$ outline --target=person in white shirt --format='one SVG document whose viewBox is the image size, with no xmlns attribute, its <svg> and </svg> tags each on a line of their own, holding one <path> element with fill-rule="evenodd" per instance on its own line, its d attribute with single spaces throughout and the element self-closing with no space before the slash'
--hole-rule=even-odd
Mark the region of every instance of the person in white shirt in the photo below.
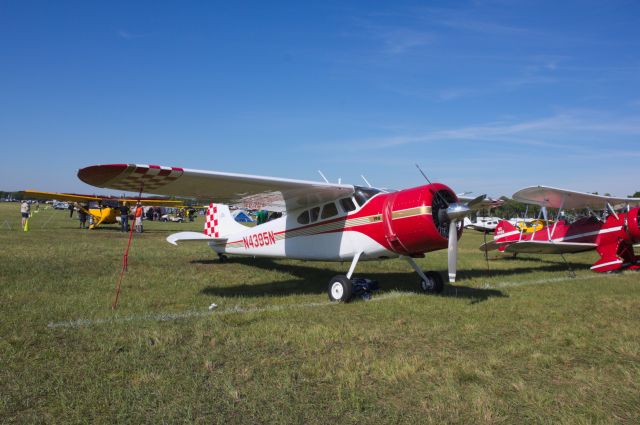
<svg viewBox="0 0 640 425">
<path fill-rule="evenodd" d="M 24 200 L 21 204 L 20 208 L 22 219 L 22 226 L 24 229 L 27 219 L 29 218 L 30 212 L 30 206 L 28 202 Z"/>
</svg>

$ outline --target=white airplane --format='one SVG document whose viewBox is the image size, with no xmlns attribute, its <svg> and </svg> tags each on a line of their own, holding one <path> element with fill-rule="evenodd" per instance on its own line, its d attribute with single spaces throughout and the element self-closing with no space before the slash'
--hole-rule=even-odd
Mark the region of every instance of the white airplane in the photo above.
<svg viewBox="0 0 640 425">
<path fill-rule="evenodd" d="M 465 228 L 467 228 L 483 232 L 491 232 L 495 231 L 497 225 L 502 219 L 498 217 L 484 217 L 481 216 L 472 218 L 465 217 L 463 222 Z"/>
<path fill-rule="evenodd" d="M 351 261 L 347 274 L 333 277 L 329 282 L 328 293 L 331 300 L 348 302 L 353 294 L 352 276 L 359 261 L 403 257 L 420 276 L 420 287 L 424 292 L 439 293 L 443 288 L 443 280 L 436 271 L 423 272 L 414 259 L 423 257 L 428 252 L 448 248 L 449 281 L 455 283 L 456 271 L 457 242 L 462 232 L 461 219 L 472 210 L 485 207 L 487 203 L 483 194 L 466 204 L 460 203 L 455 193 L 447 186 L 437 183 L 387 193 L 375 188 L 324 182 L 317 182 L 149 165 L 127 164 L 89 166 L 78 171 L 78 178 L 91 185 L 111 189 L 217 200 L 207 210 L 204 232 L 181 232 L 169 236 L 167 240 L 173 244 L 183 241 L 206 241 L 224 262 L 225 254 L 327 261 Z M 261 209 L 283 213 L 282 217 L 254 227 L 247 227 L 236 222 L 231 215 L 228 205 L 249 209 Z"/>
</svg>

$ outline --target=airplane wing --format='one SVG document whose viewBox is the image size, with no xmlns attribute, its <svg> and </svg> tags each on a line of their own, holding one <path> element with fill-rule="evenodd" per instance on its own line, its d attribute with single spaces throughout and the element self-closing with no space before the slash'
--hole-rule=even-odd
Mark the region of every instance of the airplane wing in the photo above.
<svg viewBox="0 0 640 425">
<path fill-rule="evenodd" d="M 523 189 L 513 194 L 513 199 L 524 203 L 533 204 L 553 208 L 576 209 L 590 207 L 597 209 L 601 209 L 605 207 L 607 203 L 613 206 L 633 205 L 637 206 L 640 205 L 640 198 L 629 198 L 598 195 L 544 186 L 536 186 Z"/>
<path fill-rule="evenodd" d="M 596 248 L 598 244 L 592 243 L 560 242 L 540 241 L 520 241 L 508 245 L 505 250 L 506 252 L 515 253 L 555 254 L 566 253 L 575 253 L 592 250 Z"/>
<path fill-rule="evenodd" d="M 65 193 L 46 192 L 30 190 L 25 190 L 24 193 L 27 198 L 54 200 L 69 202 L 105 201 L 107 200 L 134 204 L 138 202 L 137 198 L 116 197 L 92 195 L 73 194 Z M 140 198 L 140 203 L 144 205 L 161 206 L 171 206 L 176 207 L 182 205 L 183 201 L 164 199 L 146 198 Z"/>
<path fill-rule="evenodd" d="M 131 205 L 140 202 L 141 205 L 154 206 L 164 206 L 177 208 L 183 206 L 184 202 L 177 200 L 160 199 L 148 198 L 142 198 L 139 200 L 133 197 L 131 198 L 114 198 L 121 202 L 126 202 Z M 104 198 L 107 199 L 115 199 L 113 198 Z"/>
<path fill-rule="evenodd" d="M 274 211 L 284 211 L 330 201 L 353 194 L 355 190 L 353 185 L 327 183 L 211 171 L 196 170 L 152 165 L 126 164 L 111 164 L 90 166 L 79 170 L 78 177 L 84 182 L 94 186 L 127 191 L 141 191 L 161 195 L 173 195 L 205 199 L 249 209 L 264 209 Z"/>
<path fill-rule="evenodd" d="M 486 252 L 498 249 L 500 246 L 506 244 L 504 243 L 499 243 L 494 240 L 495 241 L 490 241 L 483 244 L 478 248 L 482 251 Z"/>
<path fill-rule="evenodd" d="M 31 199 L 58 200 L 56 201 L 75 202 L 98 201 L 102 199 L 102 198 L 90 195 L 69 194 L 65 193 L 44 192 L 31 190 L 26 190 L 22 193 L 24 193 L 25 197 Z"/>
<path fill-rule="evenodd" d="M 496 208 L 504 204 L 505 201 L 502 199 L 494 199 L 490 197 L 486 197 L 475 206 L 479 209 L 485 208 Z M 459 201 L 464 203 L 468 203 L 477 199 L 476 197 L 467 196 L 470 192 L 457 195 Z"/>
</svg>

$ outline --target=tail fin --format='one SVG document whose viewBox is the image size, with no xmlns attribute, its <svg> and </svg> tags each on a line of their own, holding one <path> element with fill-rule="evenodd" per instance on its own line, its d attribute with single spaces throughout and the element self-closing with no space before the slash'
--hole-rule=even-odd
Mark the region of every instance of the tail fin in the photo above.
<svg viewBox="0 0 640 425">
<path fill-rule="evenodd" d="M 227 205 L 221 204 L 212 204 L 208 208 L 206 214 L 206 219 L 204 227 L 204 234 L 213 238 L 220 238 L 225 237 L 230 234 L 239 232 L 247 229 L 247 227 L 235 221 Z"/>
<path fill-rule="evenodd" d="M 494 240 L 499 243 L 503 242 L 512 241 L 518 241 L 520 238 L 520 230 L 516 227 L 506 220 L 501 220 L 496 227 L 494 235 Z"/>
</svg>

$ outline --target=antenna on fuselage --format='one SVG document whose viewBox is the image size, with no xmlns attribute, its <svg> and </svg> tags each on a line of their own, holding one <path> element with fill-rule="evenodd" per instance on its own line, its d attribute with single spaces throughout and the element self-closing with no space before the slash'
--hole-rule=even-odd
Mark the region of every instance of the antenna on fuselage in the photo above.
<svg viewBox="0 0 640 425">
<path fill-rule="evenodd" d="M 369 182 L 365 177 L 366 176 L 362 175 L 361 176 L 364 181 L 368 186 L 370 189 L 372 186 Z"/>
<path fill-rule="evenodd" d="M 415 165 L 424 178 L 426 179 L 429 184 L 432 184 L 428 177 L 427 176 L 423 171 L 420 166 L 416 163 Z"/>
</svg>

